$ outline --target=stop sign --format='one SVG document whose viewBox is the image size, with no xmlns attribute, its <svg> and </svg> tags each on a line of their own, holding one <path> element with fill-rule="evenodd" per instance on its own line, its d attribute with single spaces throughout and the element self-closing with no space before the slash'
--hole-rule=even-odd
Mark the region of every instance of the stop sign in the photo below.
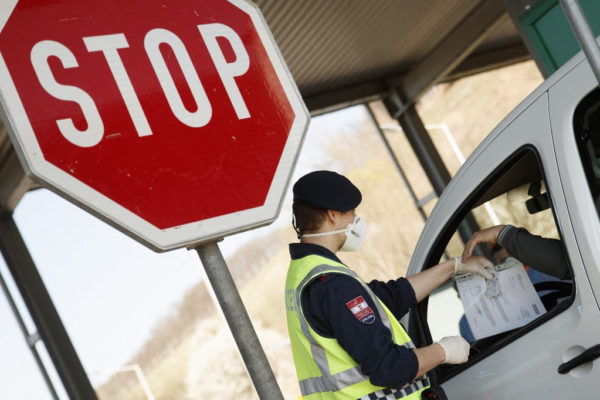
<svg viewBox="0 0 600 400">
<path fill-rule="evenodd" d="M 243 0 L 185 0 L 156 2 L 144 0 L 68 0 L 56 1 L 22 0 L 0 5 L 0 94 L 4 121 L 27 173 L 46 185 L 158 251 L 187 246 L 269 223 L 276 218 L 309 121 L 305 106 L 257 7 Z"/>
</svg>

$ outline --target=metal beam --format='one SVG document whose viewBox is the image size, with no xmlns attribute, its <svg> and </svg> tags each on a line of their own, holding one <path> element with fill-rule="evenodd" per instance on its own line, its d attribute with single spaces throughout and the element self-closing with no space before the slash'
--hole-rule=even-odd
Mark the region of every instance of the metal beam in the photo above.
<svg viewBox="0 0 600 400">
<path fill-rule="evenodd" d="M 387 151 L 398 173 L 414 204 L 422 218 L 424 222 L 428 219 L 422 207 L 430 200 L 436 196 L 432 191 L 431 195 L 421 200 L 419 200 L 410 183 L 396 155 L 376 117 L 370 105 L 367 103 L 365 107 L 369 116 Z"/>
<path fill-rule="evenodd" d="M 394 86 L 401 87 L 407 101 L 412 102 L 416 101 L 421 95 L 451 72 L 472 53 L 475 48 L 484 40 L 486 36 L 504 22 L 508 17 L 500 0 L 483 0 L 462 20 L 450 34 L 443 39 L 433 51 L 415 66 L 398 82 L 394 82 Z"/>
<path fill-rule="evenodd" d="M 36 343 L 39 338 L 38 333 L 30 334 L 12 295 L 3 277 L 0 271 L 0 286 L 5 294 L 8 304 L 12 311 L 18 325 L 22 333 L 35 361 L 53 400 L 58 400 L 59 398 L 52 381 L 49 376 L 45 366 L 36 347 Z"/>
<path fill-rule="evenodd" d="M 513 45 L 491 51 L 474 54 L 471 55 L 447 75 L 441 78 L 440 82 L 444 82 L 451 81 L 475 74 L 480 73 L 507 66 L 512 64 L 529 60 L 532 58 L 527 48 L 523 43 Z"/>
<path fill-rule="evenodd" d="M 2 213 L 0 217 L 0 249 L 8 267 L 42 339 L 66 391 L 71 399 L 78 399 L 93 400 L 97 398 L 83 367 L 63 325 L 59 315 L 53 304 L 40 275 L 13 218 L 11 213 Z"/>
<path fill-rule="evenodd" d="M 373 82 L 362 83 L 313 95 L 303 96 L 304 101 L 312 117 L 319 115 L 338 110 L 348 107 L 376 100 L 380 98 L 382 94 L 388 90 L 388 86 L 386 81 L 371 81 Z"/>
<path fill-rule="evenodd" d="M 5 157 L 1 166 L 0 167 L 0 207 L 6 211 L 13 211 L 20 200 L 28 190 L 32 189 L 33 182 L 26 176 L 18 158 L 12 147 Z"/>
<path fill-rule="evenodd" d="M 387 110 L 391 116 L 397 119 L 431 184 L 438 197 L 439 197 L 450 180 L 451 176 L 443 162 L 416 110 L 414 103 L 407 103 L 403 98 L 402 94 L 398 91 L 383 101 Z"/>
</svg>

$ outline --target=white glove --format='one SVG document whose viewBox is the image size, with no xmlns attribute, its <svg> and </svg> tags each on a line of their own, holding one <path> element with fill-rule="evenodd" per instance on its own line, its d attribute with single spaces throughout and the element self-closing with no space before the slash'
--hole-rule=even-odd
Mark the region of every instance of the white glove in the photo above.
<svg viewBox="0 0 600 400">
<path fill-rule="evenodd" d="M 461 260 L 461 257 L 455 257 L 455 265 L 454 272 L 455 274 L 470 273 L 474 273 L 479 275 L 483 277 L 488 280 L 493 278 L 493 274 L 485 268 L 489 268 L 493 267 L 493 264 L 483 256 L 471 256 L 464 264 Z"/>
<path fill-rule="evenodd" d="M 470 344 L 461 336 L 449 336 L 441 339 L 437 343 L 441 345 L 445 352 L 445 359 L 442 363 L 455 364 L 459 364 L 467 362 L 469 354 Z"/>
</svg>

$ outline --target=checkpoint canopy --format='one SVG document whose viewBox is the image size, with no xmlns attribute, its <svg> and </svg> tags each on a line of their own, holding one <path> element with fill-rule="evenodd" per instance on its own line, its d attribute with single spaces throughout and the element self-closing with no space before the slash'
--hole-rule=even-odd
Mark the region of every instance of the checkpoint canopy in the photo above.
<svg viewBox="0 0 600 400">
<path fill-rule="evenodd" d="M 310 118 L 297 88 L 258 8 L 243 0 L 185 0 L 163 3 L 140 0 L 66 0 L 50 2 L 22 0 L 3 2 L 0 6 L 0 99 L 3 117 L 25 171 L 38 181 L 157 251 L 161 251 L 198 244 L 272 222 L 278 215 Z"/>
</svg>

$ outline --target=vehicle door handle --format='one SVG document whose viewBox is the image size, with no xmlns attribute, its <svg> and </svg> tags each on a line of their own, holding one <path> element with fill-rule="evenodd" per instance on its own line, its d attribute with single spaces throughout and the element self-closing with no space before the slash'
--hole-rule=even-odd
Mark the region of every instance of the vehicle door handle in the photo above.
<svg viewBox="0 0 600 400">
<path fill-rule="evenodd" d="M 583 352 L 577 356 L 566 362 L 561 364 L 558 368 L 558 373 L 562 374 L 566 374 L 574 368 L 580 365 L 594 360 L 600 357 L 600 343 L 587 349 Z"/>
</svg>

